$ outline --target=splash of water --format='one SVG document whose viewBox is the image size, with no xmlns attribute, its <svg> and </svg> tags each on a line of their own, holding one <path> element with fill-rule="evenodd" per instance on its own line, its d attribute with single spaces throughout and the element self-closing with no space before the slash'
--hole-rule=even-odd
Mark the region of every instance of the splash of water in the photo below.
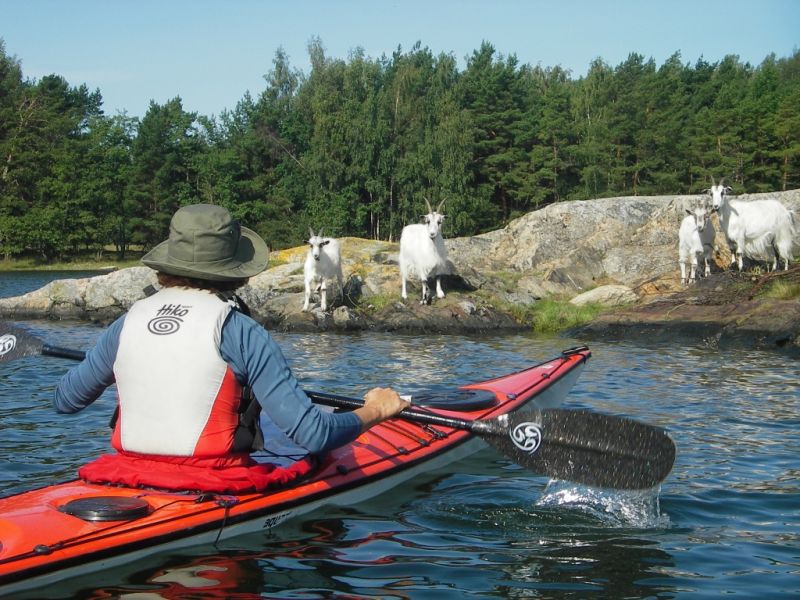
<svg viewBox="0 0 800 600">
<path fill-rule="evenodd" d="M 660 487 L 644 490 L 613 490 L 588 487 L 564 481 L 551 480 L 535 504 L 535 507 L 544 509 L 555 508 L 562 510 L 571 510 L 586 514 L 610 527 L 629 527 L 647 529 L 670 527 L 669 515 L 661 514 L 658 495 Z"/>
</svg>

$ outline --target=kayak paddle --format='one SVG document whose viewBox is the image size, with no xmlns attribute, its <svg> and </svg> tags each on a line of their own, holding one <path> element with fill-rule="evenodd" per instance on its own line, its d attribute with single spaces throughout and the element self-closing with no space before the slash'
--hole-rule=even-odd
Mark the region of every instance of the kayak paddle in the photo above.
<svg viewBox="0 0 800 600">
<path fill-rule="evenodd" d="M 664 429 L 628 418 L 597 413 L 586 410 L 550 409 L 516 412 L 485 420 L 463 420 L 407 408 L 396 418 L 470 431 L 519 464 L 541 475 L 592 486 L 619 489 L 644 489 L 654 487 L 664 480 L 670 472 L 675 458 L 675 445 Z M 0 323 L 0 362 L 26 356 L 43 355 L 82 360 L 86 352 L 45 344 L 23 329 Z M 354 409 L 364 405 L 364 400 L 320 392 L 305 392 L 316 403 L 343 409 Z"/>
<path fill-rule="evenodd" d="M 675 458 L 675 445 L 664 429 L 628 418 L 597 413 L 586 410 L 562 409 L 524 410 L 485 420 L 463 420 L 406 408 L 398 417 L 406 420 L 470 431 L 520 465 L 542 475 L 592 486 L 619 489 L 642 489 L 654 487 L 664 480 L 670 472 Z M 315 403 L 341 408 L 358 408 L 365 403 L 361 400 L 337 395 L 305 391 Z"/>
</svg>

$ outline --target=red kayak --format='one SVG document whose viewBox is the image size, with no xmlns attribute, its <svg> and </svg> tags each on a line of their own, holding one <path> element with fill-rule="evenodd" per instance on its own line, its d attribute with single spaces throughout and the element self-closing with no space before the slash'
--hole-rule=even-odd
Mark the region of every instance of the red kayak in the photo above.
<svg viewBox="0 0 800 600">
<path fill-rule="evenodd" d="M 458 418 L 458 422 L 493 421 L 528 404 L 528 408 L 547 409 L 558 407 L 575 383 L 591 353 L 586 347 L 568 349 L 554 359 L 509 375 L 460 387 L 457 395 L 473 397 L 456 401 L 452 406 L 428 404 L 422 411 L 442 421 L 441 425 L 396 418 L 377 425 L 355 441 L 324 456 L 315 470 L 302 481 L 280 489 L 237 496 L 170 492 L 98 485 L 76 480 L 36 489 L 0 499 L 0 596 L 52 584 L 68 578 L 124 564 L 163 551 L 178 549 L 272 528 L 287 520 L 329 504 L 349 505 L 368 499 L 426 472 L 464 458 L 484 447 L 482 436 L 462 426 L 450 426 L 450 419 Z M 308 394 L 316 401 L 323 401 L 325 394 Z"/>
</svg>

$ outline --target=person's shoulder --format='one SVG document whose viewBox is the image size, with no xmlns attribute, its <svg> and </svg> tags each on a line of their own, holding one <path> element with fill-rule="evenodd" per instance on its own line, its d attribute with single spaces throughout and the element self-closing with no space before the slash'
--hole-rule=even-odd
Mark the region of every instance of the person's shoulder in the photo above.
<svg viewBox="0 0 800 600">
<path fill-rule="evenodd" d="M 227 321 L 236 323 L 241 326 L 245 326 L 249 327 L 256 326 L 260 327 L 260 325 L 251 317 L 237 310 L 231 309 Z"/>
<path fill-rule="evenodd" d="M 233 329 L 243 333 L 255 333 L 268 336 L 268 333 L 265 328 L 251 317 L 235 310 L 231 310 L 224 325 L 224 330 L 229 330 Z"/>
</svg>

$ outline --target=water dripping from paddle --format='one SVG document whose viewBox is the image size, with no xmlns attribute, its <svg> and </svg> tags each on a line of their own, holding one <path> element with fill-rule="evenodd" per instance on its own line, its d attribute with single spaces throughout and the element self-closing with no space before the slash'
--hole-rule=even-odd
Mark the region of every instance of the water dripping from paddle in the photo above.
<svg viewBox="0 0 800 600">
<path fill-rule="evenodd" d="M 588 516 L 609 527 L 620 528 L 653 529 L 665 529 L 671 526 L 669 516 L 661 512 L 659 501 L 659 487 L 643 490 L 627 490 L 623 491 L 588 487 L 564 481 L 551 480 L 533 506 L 537 510 L 549 510 L 570 511 Z"/>
</svg>

